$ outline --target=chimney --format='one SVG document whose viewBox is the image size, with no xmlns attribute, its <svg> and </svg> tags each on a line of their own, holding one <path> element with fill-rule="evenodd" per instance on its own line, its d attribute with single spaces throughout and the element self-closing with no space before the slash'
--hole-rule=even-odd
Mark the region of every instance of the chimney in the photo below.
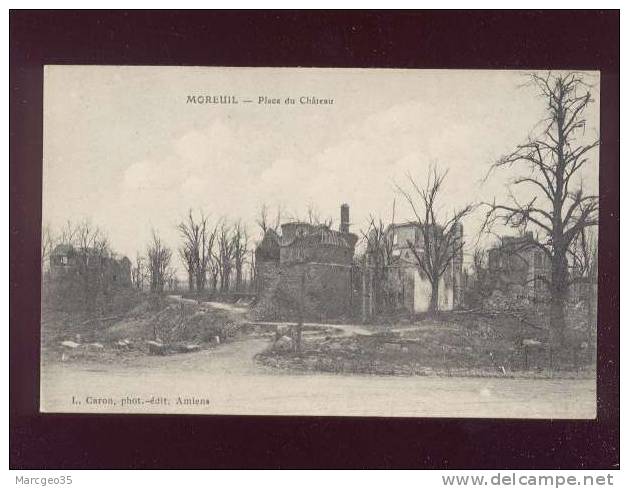
<svg viewBox="0 0 629 489">
<path fill-rule="evenodd" d="M 349 205 L 347 204 L 342 204 L 341 207 L 341 213 L 339 230 L 343 233 L 349 233 Z"/>
</svg>

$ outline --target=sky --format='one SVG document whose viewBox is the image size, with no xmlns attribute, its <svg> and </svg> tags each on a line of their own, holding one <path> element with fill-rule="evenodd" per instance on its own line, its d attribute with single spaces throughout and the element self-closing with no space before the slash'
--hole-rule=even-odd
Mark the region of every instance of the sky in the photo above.
<svg viewBox="0 0 629 489">
<path fill-rule="evenodd" d="M 526 81 L 525 73 L 515 71 L 262 68 L 46 66 L 45 71 L 44 106 L 43 222 L 58 230 L 67 220 L 75 222 L 87 219 L 107 233 L 114 250 L 133 259 L 137 252 L 144 253 L 153 228 L 173 250 L 181 243 L 176 227 L 189 210 L 206 212 L 212 220 L 243 221 L 254 241 L 260 237 L 255 222 L 261 205 L 283 209 L 285 216 L 304 217 L 310 205 L 324 218 L 333 218 L 337 227 L 342 202 L 350 205 L 351 232 L 365 231 L 370 214 L 389 223 L 395 198 L 395 220 L 402 223 L 414 216 L 395 186 L 408 187 L 408 174 L 423 183 L 431 164 L 448 173 L 438 205 L 443 217 L 469 203 L 505 199 L 509 172 L 499 172 L 483 181 L 492 163 L 537 131 L 546 103 Z M 590 73 L 595 102 L 588 108 L 586 137 L 597 137 L 599 124 L 598 73 Z M 593 151 L 582 175 L 586 188 L 598 190 L 598 151 Z M 228 105 L 187 103 L 188 95 L 231 95 L 241 103 Z M 466 241 L 470 247 L 475 243 L 484 215 L 479 209 L 464 222 Z M 299 104 L 300 96 L 333 99 L 333 105 Z M 258 104 L 259 97 L 278 98 L 281 104 Z M 296 104 L 283 103 L 291 96 Z"/>
</svg>

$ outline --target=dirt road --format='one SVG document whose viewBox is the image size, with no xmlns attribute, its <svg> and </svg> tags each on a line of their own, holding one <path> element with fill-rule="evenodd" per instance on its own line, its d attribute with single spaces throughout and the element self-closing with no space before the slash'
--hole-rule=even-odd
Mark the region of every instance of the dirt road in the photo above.
<svg viewBox="0 0 629 489">
<path fill-rule="evenodd" d="M 492 378 L 398 377 L 289 373 L 257 365 L 252 358 L 267 346 L 269 340 L 265 338 L 248 338 L 213 349 L 194 353 L 161 357 L 139 357 L 123 365 L 92 366 L 68 363 L 55 363 L 45 367 L 42 373 L 42 410 L 49 412 L 79 412 L 108 413 L 131 412 L 144 413 L 308 415 L 484 417 L 572 418 L 595 417 L 595 380 L 541 380 Z M 146 401 L 136 404 L 122 403 L 125 399 Z M 178 404 L 179 397 L 184 402 L 199 400 L 198 404 Z M 103 399 L 105 403 L 93 403 L 97 399 Z"/>
</svg>

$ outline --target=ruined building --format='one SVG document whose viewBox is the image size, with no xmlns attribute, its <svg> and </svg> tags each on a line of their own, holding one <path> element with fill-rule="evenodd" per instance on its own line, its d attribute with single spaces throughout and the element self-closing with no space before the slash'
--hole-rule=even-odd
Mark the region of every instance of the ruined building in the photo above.
<svg viewBox="0 0 629 489">
<path fill-rule="evenodd" d="M 549 258 L 536 242 L 532 232 L 528 232 L 521 236 L 503 236 L 500 240 L 500 244 L 488 250 L 488 267 L 494 288 L 510 295 L 533 300 L 539 300 L 545 298 L 549 292 L 543 278 L 549 279 L 551 266 Z"/>
<path fill-rule="evenodd" d="M 338 232 L 323 224 L 315 225 L 298 221 L 288 222 L 281 225 L 281 235 L 272 230 L 268 230 L 256 249 L 256 286 L 258 298 L 257 311 L 260 316 L 267 319 L 295 319 L 302 318 L 319 321 L 350 315 L 352 308 L 352 265 L 357 236 L 349 232 L 349 205 L 342 204 L 340 225 Z"/>
<path fill-rule="evenodd" d="M 84 311 L 97 311 L 104 316 L 115 309 L 118 299 L 126 294 L 126 289 L 131 288 L 131 264 L 128 258 L 116 256 L 106 250 L 97 250 L 91 247 L 85 248 L 76 247 L 70 244 L 60 244 L 53 249 L 50 255 L 48 270 L 44 273 L 42 285 L 43 302 L 49 307 L 69 312 Z"/>
<path fill-rule="evenodd" d="M 93 249 L 81 250 L 69 244 L 60 244 L 54 248 L 50 256 L 49 278 L 54 281 L 78 282 L 80 275 L 88 275 L 94 282 L 98 280 L 114 286 L 127 287 L 131 285 L 131 261 L 126 257 L 121 258 L 108 254 L 99 253 Z"/>
<path fill-rule="evenodd" d="M 425 274 L 418 265 L 415 253 L 421 256 L 424 252 L 424 240 L 421 225 L 416 222 L 390 224 L 385 231 L 385 241 L 390 248 L 387 252 L 388 260 L 384 263 L 382 293 L 389 310 L 404 310 L 414 313 L 426 312 L 429 308 L 431 295 L 431 285 Z M 438 304 L 439 310 L 450 310 L 463 304 L 463 251 L 459 248 L 448 263 L 439 283 Z M 363 285 L 363 296 L 362 317 L 367 320 L 376 313 L 378 300 L 377 279 L 374 275 L 379 272 L 374 269 L 374 261 L 368 252 L 365 257 Z M 459 224 L 456 230 L 458 244 L 463 240 L 463 227 Z M 437 227 L 436 232 L 441 231 Z"/>
</svg>

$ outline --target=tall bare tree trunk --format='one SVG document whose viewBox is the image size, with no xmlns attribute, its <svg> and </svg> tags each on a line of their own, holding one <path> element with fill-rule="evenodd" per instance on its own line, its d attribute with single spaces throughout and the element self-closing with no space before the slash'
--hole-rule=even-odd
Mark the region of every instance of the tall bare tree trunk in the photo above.
<svg viewBox="0 0 629 489">
<path fill-rule="evenodd" d="M 565 338 L 565 305 L 568 293 L 568 268 L 565 253 L 554 255 L 551 262 L 550 313 L 550 338 L 552 346 L 563 346 Z"/>
<path fill-rule="evenodd" d="M 194 273 L 190 272 L 188 274 L 188 283 L 189 291 L 191 292 L 195 290 L 194 282 L 193 278 L 193 274 Z"/>
<path fill-rule="evenodd" d="M 201 271 L 197 271 L 196 278 L 196 284 L 197 292 L 201 293 L 202 292 L 204 291 L 205 286 L 202 273 L 204 273 Z"/>
<path fill-rule="evenodd" d="M 434 313 L 439 310 L 439 301 L 438 303 L 439 295 L 439 277 L 435 280 L 431 281 L 431 294 L 429 308 L 429 312 Z"/>
<path fill-rule="evenodd" d="M 504 224 L 525 230 L 531 225 L 543 235 L 534 242 L 551 259 L 551 278 L 539 277 L 548 286 L 550 294 L 550 346 L 560 347 L 565 344 L 565 309 L 570 281 L 568 270 L 567 254 L 574 240 L 587 228 L 598 225 L 598 195 L 587 195 L 580 170 L 588 161 L 587 153 L 600 144 L 598 139 L 587 143 L 585 135 L 586 122 L 586 108 L 592 101 L 589 84 L 585 80 L 585 75 L 577 72 L 544 75 L 532 73 L 530 79 L 547 102 L 547 117 L 543 119 L 544 131 L 536 136 L 530 136 L 527 142 L 521 144 L 511 153 L 500 158 L 491 168 L 522 168 L 522 175 L 513 181 L 514 185 L 533 185 L 542 193 L 533 195 L 529 202 L 520 202 L 511 196 L 509 205 L 490 203 L 485 225 L 499 219 Z"/>
<path fill-rule="evenodd" d="M 236 267 L 236 291 L 240 291 L 241 290 L 242 282 L 242 266 L 240 265 Z"/>
</svg>

